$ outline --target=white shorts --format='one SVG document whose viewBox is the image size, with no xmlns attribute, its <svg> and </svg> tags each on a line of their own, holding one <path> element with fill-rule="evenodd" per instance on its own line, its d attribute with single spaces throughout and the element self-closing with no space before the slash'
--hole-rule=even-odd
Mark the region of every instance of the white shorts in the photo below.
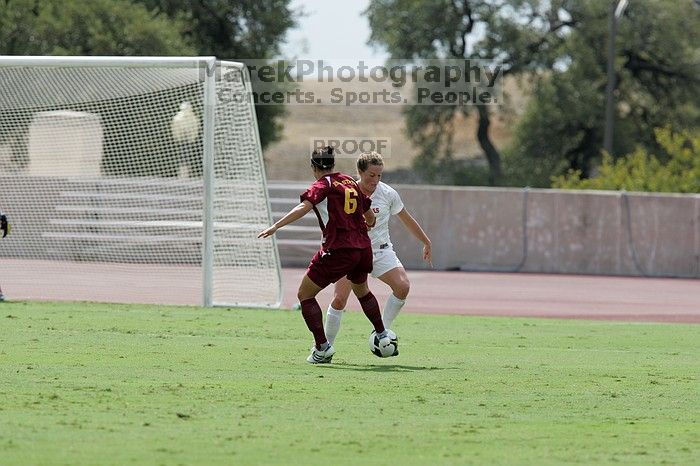
<svg viewBox="0 0 700 466">
<path fill-rule="evenodd" d="M 403 267 L 403 266 L 392 247 L 389 248 L 377 250 L 373 252 L 373 270 L 371 275 L 376 278 L 397 267 Z"/>
</svg>

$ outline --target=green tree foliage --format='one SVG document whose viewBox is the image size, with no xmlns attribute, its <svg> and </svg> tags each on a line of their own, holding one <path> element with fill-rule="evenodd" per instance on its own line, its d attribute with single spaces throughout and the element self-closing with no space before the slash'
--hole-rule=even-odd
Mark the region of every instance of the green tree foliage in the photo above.
<svg viewBox="0 0 700 466">
<path fill-rule="evenodd" d="M 295 14 L 290 6 L 291 0 L 137 0 L 151 11 L 165 14 L 176 20 L 184 15 L 187 19 L 187 27 L 184 34 L 195 46 L 200 55 L 211 55 L 223 59 L 243 60 L 248 59 L 267 59 L 280 54 L 280 46 L 284 39 L 288 30 L 295 25 Z M 257 105 L 256 110 L 261 141 L 263 148 L 281 137 L 281 125 L 278 120 L 284 113 L 284 107 L 279 105 Z"/>
<path fill-rule="evenodd" d="M 606 53 L 609 23 L 609 1 L 596 0 L 562 5 L 562 13 L 575 20 L 576 25 L 566 36 L 562 46 L 555 50 L 551 57 L 555 65 L 546 73 L 537 76 L 534 91 L 528 107 L 516 128 L 516 135 L 513 146 L 506 151 L 505 162 L 511 183 L 548 187 L 550 178 L 572 170 L 585 178 L 591 175 L 600 156 L 605 122 Z M 671 2 L 663 0 L 649 0 L 642 2 L 631 2 L 619 23 L 616 66 L 617 73 L 615 138 L 612 156 L 629 153 L 638 145 L 643 153 L 662 153 L 663 147 L 654 128 L 669 125 L 678 130 L 697 128 L 700 123 L 700 67 L 698 60 L 700 37 L 700 8 L 690 0 Z M 612 164 L 612 158 L 603 163 Z M 639 154 L 635 160 L 642 161 Z"/>
<path fill-rule="evenodd" d="M 154 13 L 143 5 L 124 0 L 92 0 L 88 2 L 80 0 L 6 0 L 0 3 L 0 53 L 10 55 L 187 55 L 195 53 L 195 48 L 191 46 L 184 34 L 186 24 L 181 17 L 172 19 L 163 14 Z"/>
<path fill-rule="evenodd" d="M 371 28 L 370 42 L 385 46 L 393 58 L 413 60 L 424 58 L 467 58 L 472 55 L 468 49 L 468 39 L 481 17 L 481 9 L 485 7 L 485 2 L 454 2 L 450 0 L 372 0 L 366 12 Z M 452 143 L 454 131 L 452 121 L 458 112 L 469 114 L 471 107 L 437 106 L 414 106 L 404 109 L 406 121 L 406 134 L 419 147 L 420 151 L 414 165 L 429 182 L 440 182 L 444 164 L 451 164 L 455 150 Z M 494 150 L 486 155 L 491 157 L 492 184 L 500 177 L 500 156 L 491 143 L 486 131 L 483 138 L 488 148 Z M 483 115 L 488 120 L 488 109 L 484 106 Z"/>
<path fill-rule="evenodd" d="M 567 30 L 576 24 L 571 17 L 556 14 L 564 1 L 541 2 L 537 0 L 372 0 L 366 13 L 372 30 L 371 42 L 385 46 L 393 57 L 412 60 L 422 58 L 465 58 L 488 59 L 501 66 L 504 76 L 553 66 L 554 51 L 559 47 Z M 420 149 L 415 168 L 427 175 L 428 180 L 433 181 L 445 176 L 445 166 L 455 166 L 453 140 L 454 133 L 453 118 L 460 113 L 465 116 L 474 111 L 478 116 L 476 136 L 489 166 L 488 181 L 491 185 L 502 184 L 501 154 L 491 139 L 490 129 L 492 109 L 484 105 L 470 106 L 423 106 L 409 107 L 405 110 L 407 134 Z M 457 170 L 451 182 L 471 178 L 461 176 Z"/>
<path fill-rule="evenodd" d="M 566 174 L 555 177 L 552 181 L 554 187 L 565 189 L 586 189 L 694 193 L 700 192 L 700 131 L 673 133 L 670 127 L 655 130 L 655 136 L 663 152 L 655 156 L 643 147 L 639 147 L 629 155 L 614 160 L 609 154 L 605 154 L 597 176 L 590 178 L 585 178 L 580 170 L 571 170 Z"/>
<path fill-rule="evenodd" d="M 603 135 L 610 0 L 372 0 L 367 12 L 372 31 L 371 42 L 384 45 L 394 57 L 410 59 L 430 57 L 490 59 L 502 66 L 506 75 L 530 79 L 534 90 L 529 106 L 517 126 L 514 144 L 500 152 L 488 136 L 490 117 L 488 107 L 411 107 L 406 110 L 407 134 L 422 149 L 416 167 L 434 175 L 450 164 L 454 154 L 452 117 L 457 113 L 477 112 L 479 117 L 477 136 L 489 164 L 491 184 L 528 184 L 532 186 L 549 186 L 552 175 L 564 173 L 569 169 L 580 170 L 587 177 L 600 156 Z M 613 154 L 629 153 L 637 142 L 651 150 L 659 147 L 653 128 L 669 124 L 678 129 L 697 127 L 700 120 L 700 64 L 698 58 L 700 39 L 700 7 L 692 0 L 646 0 L 630 3 L 619 23 L 617 46 L 616 128 Z"/>
</svg>

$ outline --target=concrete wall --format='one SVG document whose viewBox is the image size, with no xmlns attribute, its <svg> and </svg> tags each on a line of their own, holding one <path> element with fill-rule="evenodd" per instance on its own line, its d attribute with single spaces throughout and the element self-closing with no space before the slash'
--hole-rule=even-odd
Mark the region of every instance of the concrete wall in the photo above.
<svg viewBox="0 0 700 466">
<path fill-rule="evenodd" d="M 408 208 L 420 222 L 433 241 L 434 265 L 439 269 L 514 271 L 557 273 L 700 277 L 700 195 L 686 195 L 575 191 L 403 186 L 396 186 Z M 420 256 L 420 245 L 395 217 L 391 223 L 392 241 L 406 268 L 425 268 Z"/>
<path fill-rule="evenodd" d="M 396 185 L 407 207 L 433 240 L 434 265 L 436 269 L 625 275 L 639 275 L 700 278 L 700 195 L 674 195 L 606 192 L 407 186 Z M 65 192 L 86 188 L 78 181 L 32 177 L 0 176 L 0 205 L 9 215 L 14 227 L 13 234 L 0 243 L 0 257 L 28 257 L 64 260 L 89 260 L 105 248 L 105 243 L 57 238 L 56 220 L 68 215 L 59 208 L 68 201 Z M 311 214 L 292 227 L 283 228 L 277 236 L 283 266 L 306 266 L 321 241 L 316 218 Z M 391 228 L 392 241 L 404 265 L 411 270 L 427 268 L 421 259 L 421 245 L 414 239 L 397 218 L 393 218 Z M 275 217 L 279 218 L 298 202 L 298 196 L 307 186 L 301 183 L 270 183 L 269 190 Z M 198 262 L 202 245 L 196 240 L 173 246 L 172 256 L 181 261 Z M 120 247 L 130 247 L 135 261 L 143 252 L 128 244 Z M 197 199 L 199 186 L 191 186 L 192 196 Z M 179 220 L 193 220 L 177 216 Z"/>
<path fill-rule="evenodd" d="M 408 209 L 421 224 L 433 240 L 434 268 L 485 271 L 521 271 L 525 272 L 686 277 L 700 277 L 700 195 L 626 193 L 594 191 L 572 191 L 395 185 Z M 282 230 L 278 236 L 283 265 L 306 266 L 309 259 L 318 247 L 317 232 L 305 232 L 300 245 L 301 233 Z M 421 246 L 395 216 L 391 221 L 391 236 L 396 250 L 405 266 L 411 269 L 427 269 L 421 258 Z M 274 211 L 280 216 L 299 201 L 295 194 L 304 191 L 307 185 L 299 183 L 270 183 Z M 312 228 L 315 224 L 315 218 L 304 218 L 301 223 Z"/>
</svg>

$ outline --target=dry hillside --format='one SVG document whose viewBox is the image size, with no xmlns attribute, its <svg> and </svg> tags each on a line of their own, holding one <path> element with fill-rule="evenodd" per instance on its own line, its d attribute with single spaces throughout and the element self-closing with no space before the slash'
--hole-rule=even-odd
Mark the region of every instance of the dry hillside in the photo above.
<svg viewBox="0 0 700 466">
<path fill-rule="evenodd" d="M 268 147 L 264 153 L 268 179 L 273 180 L 309 180 L 309 174 L 307 160 L 313 137 L 356 137 L 360 139 L 367 137 L 389 138 L 391 149 L 386 161 L 387 170 L 410 167 L 417 150 L 406 136 L 402 105 L 360 105 L 352 106 L 307 104 L 307 105 L 287 105 L 287 113 L 282 122 L 284 127 L 281 140 Z M 497 147 L 502 148 L 511 141 L 513 123 L 524 107 L 525 98 L 515 82 L 509 79 L 506 83 L 506 104 L 492 107 L 496 111 L 491 128 L 491 136 Z M 472 115 L 467 118 L 459 118 L 455 123 L 456 130 L 455 141 L 458 157 L 481 157 L 481 151 L 476 138 L 476 117 Z M 328 83 L 304 83 L 305 88 L 321 93 L 327 92 Z M 348 172 L 354 172 L 353 158 L 339 161 L 339 169 Z"/>
</svg>

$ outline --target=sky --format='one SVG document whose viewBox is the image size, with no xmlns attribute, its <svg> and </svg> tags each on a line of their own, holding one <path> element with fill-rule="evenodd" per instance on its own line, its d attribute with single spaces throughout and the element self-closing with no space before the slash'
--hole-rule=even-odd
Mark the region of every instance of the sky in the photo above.
<svg viewBox="0 0 700 466">
<path fill-rule="evenodd" d="M 302 9 L 307 13 L 298 18 L 298 26 L 287 33 L 287 41 L 282 49 L 284 58 L 339 59 L 373 59 L 382 60 L 389 55 L 382 50 L 371 47 L 366 44 L 370 34 L 367 18 L 360 14 L 368 7 L 369 0 L 293 0 L 291 6 L 296 11 Z"/>
</svg>

